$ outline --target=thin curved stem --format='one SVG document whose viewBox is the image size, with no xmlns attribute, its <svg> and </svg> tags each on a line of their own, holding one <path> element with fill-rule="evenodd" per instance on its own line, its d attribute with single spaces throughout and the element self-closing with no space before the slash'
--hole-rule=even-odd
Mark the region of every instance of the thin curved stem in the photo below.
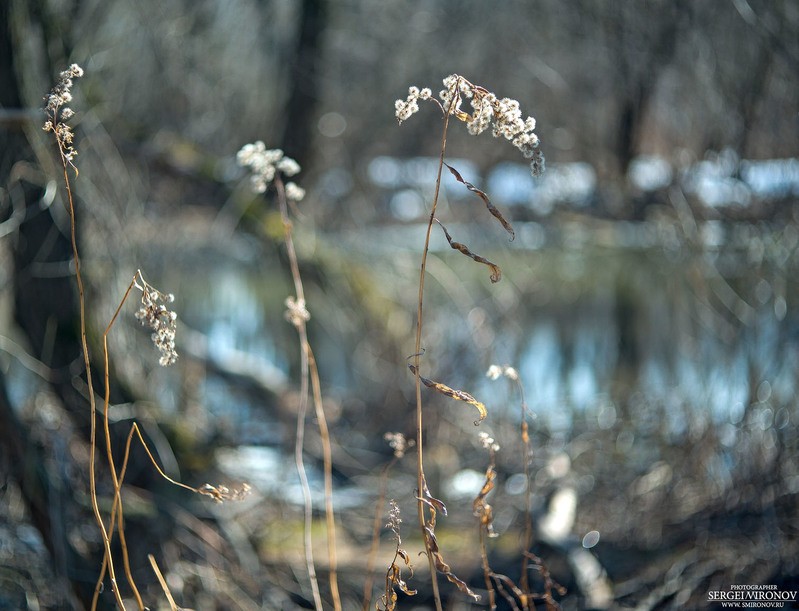
<svg viewBox="0 0 799 611">
<path fill-rule="evenodd" d="M 423 464 L 423 408 L 421 390 L 420 365 L 421 355 L 421 343 L 423 323 L 423 301 L 427 259 L 432 230 L 438 201 L 447 139 L 447 132 L 450 113 L 448 107 L 445 112 L 440 155 L 438 164 L 434 195 L 427 227 L 421 261 L 417 308 L 417 320 L 415 341 L 414 358 L 416 401 L 417 482 L 418 489 L 417 502 L 417 513 L 430 569 L 433 594 L 437 611 L 442 611 L 442 607 L 435 564 L 426 534 L 425 505 L 423 499 L 422 492 L 425 488 L 425 478 Z"/>
<path fill-rule="evenodd" d="M 111 554 L 110 540 L 100 512 L 97 496 L 95 460 L 96 456 L 96 407 L 90 358 L 86 329 L 85 293 L 77 241 L 76 217 L 73 197 L 68 172 L 69 161 L 66 156 L 61 142 L 57 139 L 64 177 L 70 223 L 70 238 L 75 270 L 76 283 L 78 289 L 80 338 L 86 376 L 91 415 L 90 434 L 90 493 L 93 512 L 103 538 L 104 550 L 113 591 L 118 605 L 124 611 L 125 607 L 117 583 L 116 575 Z M 53 112 L 53 124 L 57 123 L 57 115 Z M 96 588 L 93 607 L 99 593 Z"/>
<path fill-rule="evenodd" d="M 112 506 L 108 532 L 109 543 L 113 539 L 116 521 L 119 534 L 123 563 L 127 580 L 134 594 L 139 609 L 143 611 L 144 604 L 132 574 L 124 526 L 123 504 L 121 498 L 121 489 L 122 479 L 118 477 L 112 450 L 109 418 L 110 396 L 110 374 L 108 336 L 132 290 L 137 284 L 137 276 L 141 275 L 141 271 L 137 271 L 127 288 L 103 334 L 104 368 L 104 380 L 105 390 L 103 412 L 103 419 L 107 458 L 111 473 L 114 487 L 114 500 Z M 104 560 L 95 590 L 96 596 L 104 578 L 107 564 Z"/>
<path fill-rule="evenodd" d="M 310 492 L 303 460 L 304 427 L 308 401 L 309 382 L 323 450 L 323 462 L 325 497 L 325 506 L 330 590 L 335 611 L 341 611 L 341 605 L 337 574 L 337 554 L 335 520 L 332 493 L 332 454 L 330 437 L 323 405 L 318 367 L 307 334 L 306 319 L 301 316 L 296 316 L 291 319 L 297 330 L 301 347 L 301 375 L 300 406 L 298 410 L 297 433 L 295 448 L 295 461 L 302 485 L 305 502 L 305 549 L 307 569 L 310 577 L 317 609 L 322 609 L 312 552 L 311 527 L 312 510 Z M 304 311 L 305 307 L 304 290 L 292 234 L 292 225 L 288 215 L 287 199 L 282 179 L 279 175 L 274 178 L 284 230 L 284 239 L 296 296 L 297 307 Z"/>
</svg>

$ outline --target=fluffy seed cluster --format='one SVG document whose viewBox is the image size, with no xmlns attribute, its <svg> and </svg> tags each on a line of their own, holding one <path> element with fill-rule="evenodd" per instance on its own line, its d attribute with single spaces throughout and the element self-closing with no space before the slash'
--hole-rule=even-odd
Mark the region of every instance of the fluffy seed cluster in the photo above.
<svg viewBox="0 0 799 611">
<path fill-rule="evenodd" d="M 399 459 L 403 457 L 408 449 L 414 446 L 415 442 L 405 437 L 402 433 L 396 432 L 386 432 L 383 439 L 387 442 L 394 452 L 394 456 Z"/>
<path fill-rule="evenodd" d="M 300 165 L 293 159 L 284 155 L 282 149 L 267 149 L 262 141 L 245 145 L 237 154 L 237 161 L 240 166 L 248 168 L 251 173 L 250 179 L 253 191 L 257 193 L 264 193 L 272 182 L 278 172 L 286 177 L 294 176 L 301 171 Z M 304 198 L 306 192 L 293 182 L 286 182 L 285 187 L 286 198 L 291 201 L 298 202 Z"/>
<path fill-rule="evenodd" d="M 430 96 L 430 90 L 410 86 L 408 98 L 404 101 L 400 99 L 395 102 L 396 116 L 400 123 L 418 111 L 418 99 L 431 99 L 439 105 L 443 112 L 447 112 L 466 123 L 470 134 L 477 135 L 492 126 L 493 137 L 504 138 L 512 143 L 530 163 L 532 175 L 539 176 L 545 171 L 545 160 L 540 148 L 539 137 L 534 133 L 536 122 L 532 116 L 523 117 L 518 100 L 507 98 L 500 98 L 483 87 L 475 85 L 457 74 L 453 74 L 443 79 L 444 88 L 439 93 L 440 102 Z M 469 99 L 471 112 L 464 111 L 462 107 L 464 99 Z"/>
<path fill-rule="evenodd" d="M 212 498 L 218 503 L 222 503 L 225 501 L 238 501 L 242 500 L 248 496 L 252 489 L 249 484 L 243 483 L 239 489 L 231 489 L 223 485 L 216 486 L 206 483 L 197 490 L 198 493 Z"/>
<path fill-rule="evenodd" d="M 488 449 L 494 452 L 498 452 L 500 450 L 500 446 L 496 443 L 494 439 L 484 432 L 480 432 L 478 436 L 481 444 L 483 448 Z"/>
<path fill-rule="evenodd" d="M 503 376 L 515 381 L 519 379 L 519 375 L 516 369 L 508 365 L 499 366 L 501 365 L 492 364 L 485 375 L 492 380 L 496 380 Z"/>
<path fill-rule="evenodd" d="M 44 98 L 46 103 L 45 108 L 48 118 L 43 127 L 44 131 L 51 131 L 55 134 L 59 147 L 66 161 L 72 164 L 73 160 L 77 153 L 73 145 L 74 135 L 70 127 L 65 122 L 74 116 L 74 111 L 66 105 L 72 100 L 71 90 L 73 83 L 73 79 L 82 77 L 84 73 L 82 68 L 77 64 L 72 64 L 68 69 L 61 72 L 57 83 L 50 93 Z"/>
<path fill-rule="evenodd" d="M 178 357 L 175 347 L 175 338 L 177 326 L 177 314 L 173 311 L 169 310 L 166 304 L 174 303 L 174 295 L 161 293 L 145 282 L 139 275 L 140 285 L 137 281 L 136 285 L 142 292 L 141 304 L 135 315 L 142 325 L 150 328 L 153 332 L 151 337 L 154 344 L 161 354 L 159 361 L 160 366 L 168 366 L 175 363 Z"/>
<path fill-rule="evenodd" d="M 397 540 L 399 540 L 400 534 L 400 526 L 402 522 L 400 508 L 394 499 L 390 499 L 389 504 L 388 521 L 385 526 L 385 527 L 390 529 L 394 534 Z"/>
<path fill-rule="evenodd" d="M 432 91 L 428 88 L 419 89 L 419 87 L 411 86 L 406 100 L 399 99 L 395 101 L 395 114 L 400 124 L 401 123 L 419 110 L 418 100 L 429 100 L 432 96 Z"/>
<path fill-rule="evenodd" d="M 286 311 L 284 315 L 286 319 L 298 328 L 305 323 L 310 320 L 311 316 L 308 310 L 304 299 L 296 299 L 290 295 L 285 301 Z"/>
</svg>

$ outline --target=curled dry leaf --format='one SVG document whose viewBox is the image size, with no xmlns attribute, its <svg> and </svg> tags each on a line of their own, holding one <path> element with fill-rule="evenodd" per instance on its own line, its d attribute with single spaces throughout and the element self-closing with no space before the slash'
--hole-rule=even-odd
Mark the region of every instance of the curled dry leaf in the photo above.
<svg viewBox="0 0 799 611">
<path fill-rule="evenodd" d="M 494 488 L 494 481 L 496 477 L 496 470 L 492 464 L 486 471 L 484 484 L 479 493 L 473 502 L 473 514 L 479 518 L 481 526 L 485 528 L 488 536 L 493 537 L 497 536 L 493 528 L 493 511 L 491 505 L 486 502 L 486 497 Z"/>
<path fill-rule="evenodd" d="M 437 218 L 433 219 L 437 222 L 444 232 L 446 238 L 451 248 L 458 251 L 471 258 L 475 261 L 487 265 L 492 271 L 490 278 L 491 282 L 494 283 L 498 282 L 502 276 L 500 268 L 495 264 L 483 257 L 472 252 L 468 247 L 461 243 L 453 240 L 451 236 L 443 224 L 437 219 Z"/>
<path fill-rule="evenodd" d="M 470 394 L 464 391 L 453 389 L 446 385 L 426 378 L 420 375 L 420 380 L 424 385 L 437 391 L 451 398 L 468 403 L 477 408 L 480 414 L 479 420 L 474 422 L 476 426 L 487 417 L 487 410 L 484 404 L 476 399 Z M 412 373 L 416 374 L 417 370 L 414 365 L 410 364 L 408 366 Z"/>
<path fill-rule="evenodd" d="M 444 163 L 457 181 L 463 184 L 471 191 L 481 198 L 489 211 L 500 223 L 503 227 L 511 236 L 511 240 L 515 239 L 515 232 L 510 224 L 493 204 L 490 200 L 486 193 L 476 187 L 472 184 L 465 180 L 457 170 L 448 164 Z"/>
<path fill-rule="evenodd" d="M 442 513 L 442 515 L 447 516 L 447 510 L 445 504 L 440 500 L 432 496 L 426 483 L 426 479 L 423 479 L 423 487 L 421 500 L 431 508 L 431 517 L 428 522 L 434 529 L 436 522 L 436 513 L 437 511 Z"/>
<path fill-rule="evenodd" d="M 480 600 L 480 596 L 474 593 L 463 580 L 459 578 L 452 572 L 451 568 L 445 561 L 441 553 L 435 532 L 437 510 L 446 516 L 446 507 L 442 501 L 432 496 L 424 478 L 422 482 L 423 486 L 421 499 L 430 509 L 430 517 L 425 523 L 423 532 L 426 544 L 426 548 L 434 560 L 434 564 L 437 571 L 442 574 L 463 593 L 471 597 L 476 601 Z"/>
</svg>

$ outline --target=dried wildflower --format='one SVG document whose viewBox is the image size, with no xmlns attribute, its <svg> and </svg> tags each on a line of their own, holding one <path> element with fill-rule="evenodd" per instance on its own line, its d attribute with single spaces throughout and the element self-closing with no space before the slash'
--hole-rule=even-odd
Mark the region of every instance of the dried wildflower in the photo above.
<svg viewBox="0 0 799 611">
<path fill-rule="evenodd" d="M 443 79 L 444 88 L 439 93 L 440 102 L 426 94 L 430 90 L 411 87 L 406 100 L 396 100 L 395 105 L 396 116 L 400 123 L 418 111 L 418 99 L 432 99 L 437 102 L 441 109 L 467 124 L 467 128 L 470 134 L 475 135 L 480 134 L 493 124 L 492 136 L 506 138 L 520 151 L 525 158 L 531 160 L 531 171 L 534 176 L 540 176 L 545 168 L 545 159 L 539 148 L 540 142 L 534 131 L 536 123 L 533 117 L 523 117 L 518 100 L 507 98 L 500 98 L 483 87 L 475 85 L 457 74 L 453 74 Z M 464 98 L 469 99 L 472 111 L 467 113 L 462 108 Z"/>
<path fill-rule="evenodd" d="M 237 161 L 239 165 L 250 169 L 251 173 L 250 180 L 253 191 L 257 193 L 264 193 L 278 172 L 287 177 L 293 176 L 301 171 L 300 165 L 293 159 L 284 155 L 282 149 L 267 149 L 262 141 L 245 145 L 237 154 Z M 300 201 L 304 195 L 304 191 L 293 183 L 289 183 L 292 187 L 291 194 L 288 193 L 289 189 L 287 184 L 287 198 L 293 201 Z"/>
<path fill-rule="evenodd" d="M 385 593 L 375 607 L 381 611 L 394 611 L 397 607 L 398 597 L 396 591 L 398 589 L 410 597 L 416 594 L 416 590 L 411 590 L 402 576 L 402 566 L 398 563 L 398 559 L 402 559 L 405 568 L 410 571 L 410 577 L 413 577 L 413 569 L 408 552 L 401 547 L 402 543 L 400 532 L 400 526 L 402 522 L 400 515 L 400 509 L 395 500 L 391 499 L 389 503 L 390 507 L 386 527 L 393 532 L 395 543 L 395 552 L 394 557 L 386 573 L 385 584 Z"/>
<path fill-rule="evenodd" d="M 516 369 L 508 365 L 501 366 L 494 364 L 492 364 L 485 375 L 490 379 L 496 381 L 499 377 L 504 376 L 515 381 L 519 380 L 519 375 Z"/>
<path fill-rule="evenodd" d="M 401 542 L 400 533 L 400 526 L 402 522 L 400 508 L 394 499 L 390 499 L 389 504 L 388 521 L 385 526 L 385 527 L 390 529 L 393 533 L 396 541 Z"/>
<path fill-rule="evenodd" d="M 84 73 L 82 68 L 77 64 L 72 64 L 68 69 L 61 72 L 59 76 L 59 81 L 45 98 L 45 111 L 48 117 L 43 126 L 44 131 L 51 131 L 55 134 L 61 153 L 66 161 L 74 167 L 73 160 L 77 153 L 73 145 L 74 135 L 70 126 L 63 122 L 74 116 L 74 112 L 71 108 L 64 106 L 72 100 L 71 88 L 73 84 L 73 79 L 82 77 Z"/>
<path fill-rule="evenodd" d="M 276 165 L 276 169 L 281 172 L 288 177 L 293 176 L 297 174 L 301 171 L 301 166 L 293 159 L 288 157 L 284 157 L 278 161 Z"/>
<path fill-rule="evenodd" d="M 493 452 L 499 452 L 500 447 L 491 436 L 484 432 L 478 434 L 478 438 L 483 448 L 490 450 Z"/>
<path fill-rule="evenodd" d="M 500 366 L 492 364 L 487 371 L 486 376 L 493 380 L 497 380 L 502 374 L 502 370 Z"/>
<path fill-rule="evenodd" d="M 386 440 L 394 452 L 394 456 L 399 459 L 403 457 L 408 449 L 415 445 L 415 441 L 411 439 L 409 440 L 404 434 L 397 432 L 386 432 L 384 435 L 384 440 Z"/>
<path fill-rule="evenodd" d="M 178 356 L 175 347 L 175 337 L 177 326 L 177 314 L 166 306 L 174 301 L 174 295 L 161 293 L 145 281 L 139 271 L 135 281 L 135 286 L 142 291 L 141 304 L 135 315 L 142 325 L 149 327 L 153 332 L 151 337 L 154 344 L 161 354 L 159 365 L 166 366 L 176 363 Z"/>
<path fill-rule="evenodd" d="M 298 202 L 304 198 L 305 194 L 305 190 L 300 187 L 293 182 L 288 182 L 285 186 L 285 190 L 286 198 L 291 201 Z"/>
<path fill-rule="evenodd" d="M 311 316 L 306 307 L 304 299 L 296 299 L 290 296 L 286 298 L 285 303 L 287 309 L 284 317 L 296 327 L 298 327 L 310 320 Z"/>
<path fill-rule="evenodd" d="M 207 483 L 196 490 L 200 494 L 208 496 L 214 499 L 217 503 L 221 503 L 225 501 L 240 501 L 247 497 L 251 491 L 251 486 L 244 482 L 239 489 L 231 489 L 224 485 L 214 486 Z"/>
</svg>

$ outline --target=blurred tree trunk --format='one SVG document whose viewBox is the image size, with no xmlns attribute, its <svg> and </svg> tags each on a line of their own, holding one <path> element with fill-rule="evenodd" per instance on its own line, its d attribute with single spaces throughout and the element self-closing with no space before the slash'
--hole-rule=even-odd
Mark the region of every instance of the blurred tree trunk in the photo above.
<svg viewBox="0 0 799 611">
<path fill-rule="evenodd" d="M 288 78 L 290 92 L 286 103 L 284 127 L 281 147 L 288 156 L 297 159 L 303 167 L 309 162 L 315 126 L 314 116 L 319 95 L 322 58 L 322 35 L 327 23 L 328 9 L 327 0 L 303 0 L 301 10 L 296 49 L 289 62 L 290 67 Z"/>
<path fill-rule="evenodd" d="M 684 27 L 684 20 L 690 17 L 690 8 L 681 0 L 668 0 L 645 6 L 632 3 L 612 3 L 605 5 L 585 5 L 590 14 L 595 14 L 605 31 L 606 43 L 617 68 L 615 72 L 619 93 L 618 120 L 613 149 L 617 160 L 619 176 L 625 177 L 631 160 L 639 153 L 639 146 L 644 136 L 642 130 L 646 112 L 664 70 L 672 61 L 677 51 L 678 35 Z"/>
</svg>

